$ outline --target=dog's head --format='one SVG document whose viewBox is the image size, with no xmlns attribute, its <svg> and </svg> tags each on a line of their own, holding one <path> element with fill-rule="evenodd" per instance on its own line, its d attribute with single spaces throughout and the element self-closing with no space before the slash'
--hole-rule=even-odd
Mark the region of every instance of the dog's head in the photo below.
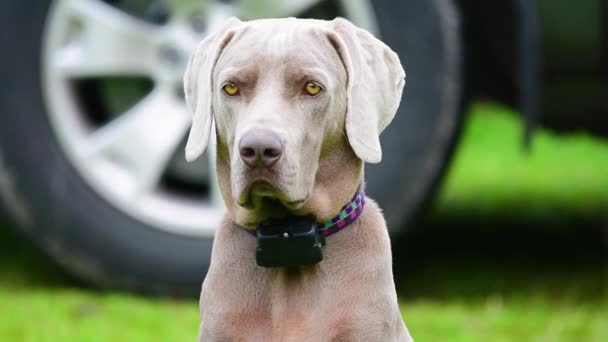
<svg viewBox="0 0 608 342">
<path fill-rule="evenodd" d="M 380 133 L 394 117 L 401 98 L 405 74 L 397 56 L 392 50 L 365 30 L 359 29 L 343 18 L 330 21 L 295 19 L 269 19 L 245 22 L 232 18 L 219 30 L 202 41 L 191 58 L 184 77 L 186 101 L 194 116 L 186 150 L 186 159 L 192 161 L 205 151 L 214 121 L 217 135 L 217 168 L 219 185 L 228 210 L 238 224 L 252 226 L 269 218 L 290 213 L 315 214 L 321 219 L 333 215 L 354 191 L 362 180 L 362 161 L 376 163 L 381 160 Z"/>
</svg>

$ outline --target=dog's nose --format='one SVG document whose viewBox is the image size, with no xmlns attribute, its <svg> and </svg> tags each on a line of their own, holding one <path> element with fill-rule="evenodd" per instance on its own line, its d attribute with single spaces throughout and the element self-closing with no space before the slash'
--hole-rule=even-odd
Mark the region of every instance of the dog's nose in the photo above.
<svg viewBox="0 0 608 342">
<path fill-rule="evenodd" d="M 257 129 L 246 132 L 241 138 L 239 142 L 239 151 L 242 161 L 247 165 L 251 167 L 270 167 L 279 160 L 283 152 L 283 145 L 279 136 L 270 130 Z"/>
</svg>

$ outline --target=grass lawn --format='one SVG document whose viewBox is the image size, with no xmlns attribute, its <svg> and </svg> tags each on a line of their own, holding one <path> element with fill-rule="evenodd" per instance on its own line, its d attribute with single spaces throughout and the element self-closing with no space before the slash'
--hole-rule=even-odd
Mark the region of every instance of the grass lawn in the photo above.
<svg viewBox="0 0 608 342">
<path fill-rule="evenodd" d="M 606 265 L 597 257 L 600 253 L 564 263 L 548 265 L 530 258 L 525 250 L 507 263 L 468 257 L 447 261 L 443 258 L 411 257 L 412 266 L 404 277 L 397 274 L 404 317 L 416 341 L 608 341 L 608 305 Z M 559 136 L 542 130 L 537 133 L 531 153 L 521 153 L 519 118 L 503 108 L 487 104 L 479 104 L 474 107 L 465 125 L 465 131 L 454 162 L 431 215 L 431 220 L 448 221 L 460 217 L 492 218 L 514 216 L 549 226 L 555 222 L 587 220 L 608 228 L 608 142 L 582 134 Z M 57 269 L 25 243 L 0 227 L 0 341 L 191 341 L 195 339 L 198 322 L 197 301 L 148 298 L 119 293 L 103 292 L 84 288 Z"/>
<path fill-rule="evenodd" d="M 474 107 L 465 127 L 464 136 L 435 208 L 435 215 L 450 215 L 460 212 L 482 216 L 511 215 L 516 214 L 543 221 L 560 220 L 565 217 L 586 218 L 602 216 L 608 219 L 608 140 L 601 140 L 585 133 L 560 135 L 544 130 L 537 130 L 530 150 L 526 152 L 521 143 L 522 126 L 518 117 L 504 108 L 489 104 L 479 104 Z"/>
</svg>

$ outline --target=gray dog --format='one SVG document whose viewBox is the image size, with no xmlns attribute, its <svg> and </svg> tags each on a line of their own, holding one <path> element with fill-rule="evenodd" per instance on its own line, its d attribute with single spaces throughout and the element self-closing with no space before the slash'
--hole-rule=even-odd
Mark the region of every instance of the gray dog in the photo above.
<svg viewBox="0 0 608 342">
<path fill-rule="evenodd" d="M 393 277 L 390 243 L 385 221 L 376 203 L 362 195 L 364 162 L 376 163 L 381 160 L 380 133 L 392 121 L 400 102 L 406 76 L 396 53 L 369 33 L 340 18 L 332 21 L 294 19 L 269 19 L 244 22 L 232 17 L 219 30 L 202 41 L 190 60 L 184 79 L 186 101 L 194 116 L 186 150 L 186 158 L 190 161 L 199 157 L 206 148 L 214 122 L 217 135 L 217 176 L 227 213 L 215 237 L 210 268 L 203 284 L 200 299 L 202 321 L 199 336 L 200 341 L 412 341 L 400 314 Z M 256 265 L 256 226 L 283 217 L 302 217 L 313 216 L 326 238 L 323 261 L 306 266 L 266 268 Z"/>
</svg>

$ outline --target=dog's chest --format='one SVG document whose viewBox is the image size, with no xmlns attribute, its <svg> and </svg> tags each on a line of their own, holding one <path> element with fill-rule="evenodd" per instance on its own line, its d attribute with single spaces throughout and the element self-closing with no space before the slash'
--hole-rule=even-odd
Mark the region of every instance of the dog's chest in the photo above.
<svg viewBox="0 0 608 342">
<path fill-rule="evenodd" d="M 202 331 L 200 341 L 237 341 L 260 342 L 312 342 L 347 341 L 351 342 L 362 341 L 391 341 L 396 340 L 389 337 L 394 329 L 390 321 L 377 319 L 377 315 L 373 314 L 366 308 L 352 308 L 348 310 L 316 310 L 308 311 L 300 308 L 279 306 L 271 308 L 250 308 L 230 313 L 226 313 L 207 320 L 203 319 Z"/>
<path fill-rule="evenodd" d="M 266 276 L 263 282 L 254 281 L 247 284 L 241 284 L 241 289 L 229 289 L 230 285 L 225 283 L 222 290 L 215 289 L 201 298 L 203 305 L 202 336 L 222 336 L 216 339 L 201 339 L 207 341 L 313 341 L 328 341 L 328 336 L 337 336 L 344 333 L 349 324 L 344 324 L 345 320 L 344 314 L 339 306 L 333 305 L 340 295 L 329 289 L 325 280 L 316 275 L 295 272 L 291 270 Z M 219 311 L 213 310 L 214 305 L 230 309 Z M 354 298 L 349 302 L 356 303 Z"/>
<path fill-rule="evenodd" d="M 331 316 L 320 322 L 319 317 L 325 316 L 327 300 L 324 293 L 326 280 L 324 276 L 316 269 L 290 269 L 272 270 L 267 278 L 267 285 L 262 289 L 258 288 L 259 295 L 264 303 L 256 308 L 242 308 L 246 310 L 256 310 L 259 314 L 259 318 L 265 321 L 264 327 L 266 328 L 268 341 L 314 341 L 313 336 L 327 336 L 326 332 L 331 324 Z"/>
<path fill-rule="evenodd" d="M 343 317 L 338 318 L 330 316 L 325 316 L 315 312 L 306 311 L 297 308 L 276 307 L 263 309 L 258 308 L 254 310 L 248 309 L 207 318 L 208 326 L 203 318 L 201 341 L 216 341 L 287 342 L 321 342 L 334 341 L 337 336 L 354 336 L 352 327 L 357 325 L 350 322 L 345 322 Z"/>
</svg>

